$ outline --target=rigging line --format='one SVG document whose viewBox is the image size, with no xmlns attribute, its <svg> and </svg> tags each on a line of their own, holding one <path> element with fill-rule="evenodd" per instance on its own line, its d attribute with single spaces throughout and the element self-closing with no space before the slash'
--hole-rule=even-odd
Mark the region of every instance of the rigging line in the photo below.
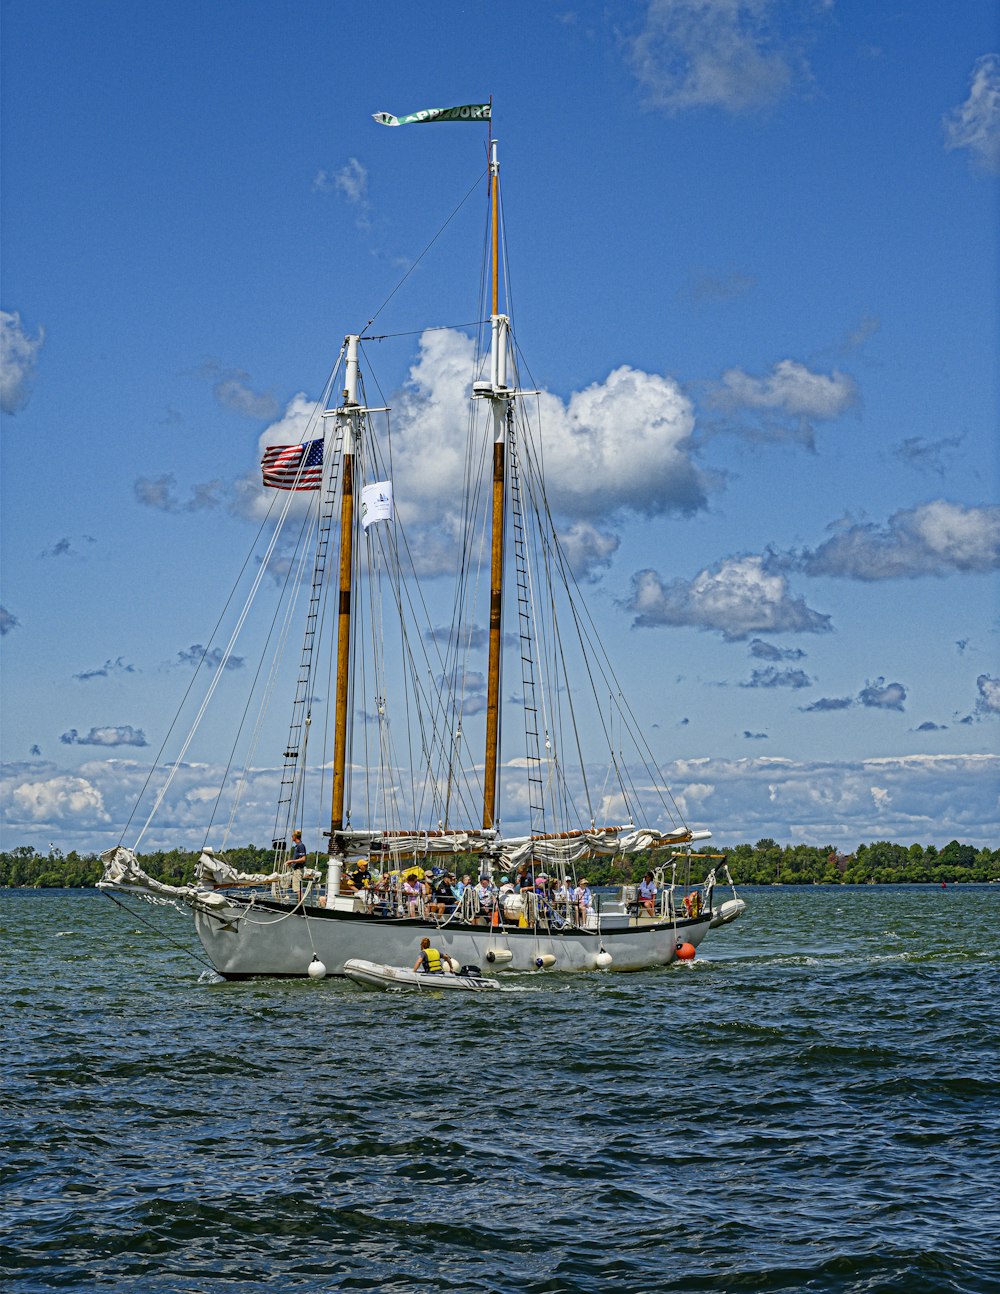
<svg viewBox="0 0 1000 1294">
<path fill-rule="evenodd" d="M 115 895 L 109 890 L 104 891 L 121 910 L 148 927 L 177 948 L 215 973 L 219 973 L 211 963 L 167 934 L 147 918 L 129 908 Z"/>
<path fill-rule="evenodd" d="M 375 312 L 368 320 L 361 332 L 361 337 L 381 313 L 417 267 L 481 183 L 483 176 L 489 172 L 485 170 L 478 174 L 474 183 L 442 225 L 434 236 Z"/>
<path fill-rule="evenodd" d="M 685 820 L 668 786 L 657 761 L 637 722 L 635 715 L 621 688 L 597 628 L 586 604 L 582 603 L 584 620 L 589 625 L 598 654 L 601 674 L 613 684 L 620 697 L 620 713 L 628 722 L 629 732 L 636 744 L 637 752 L 651 775 L 655 774 L 658 782 L 657 797 L 670 816 L 685 825 Z M 557 558 L 568 591 L 571 585 L 579 593 L 579 583 L 567 563 L 557 538 L 547 502 L 544 509 L 549 516 L 549 524 L 555 541 Z M 538 384 L 533 381 L 530 369 L 525 359 L 525 366 L 533 386 Z M 578 615 L 576 602 L 571 602 L 574 618 Z M 544 472 L 539 460 L 540 479 L 544 480 Z M 515 346 L 521 355 L 515 339 Z"/>
<path fill-rule="evenodd" d="M 118 844 L 121 845 L 151 780 L 200 672 L 205 656 L 199 662 L 185 691 L 137 798 L 123 827 Z M 276 494 L 269 502 L 267 511 L 261 522 L 217 620 L 206 645 L 206 656 L 234 597 L 259 540 L 270 520 L 278 502 Z M 332 387 L 344 353 L 342 348 L 340 356 L 326 381 L 322 400 L 314 405 L 307 424 L 307 429 L 314 422 L 321 407 L 325 408 L 329 392 Z M 286 504 L 276 526 L 280 530 L 287 508 Z"/>
<path fill-rule="evenodd" d="M 206 645 L 205 655 L 199 661 L 154 759 L 140 792 L 122 829 L 118 844 L 121 845 L 157 767 L 196 681 L 212 644 L 239 586 L 240 580 L 245 572 L 259 540 L 269 521 L 278 499 L 274 498 L 270 502 L 267 513 L 263 519 L 248 551 Z"/>
<path fill-rule="evenodd" d="M 217 670 L 196 715 L 190 731 L 158 794 L 148 817 L 136 840 L 136 847 L 143 837 L 166 794 L 194 738 L 196 732 L 222 678 L 233 648 L 242 629 L 257 593 L 266 568 L 276 546 L 278 537 L 286 520 L 294 491 L 288 490 L 289 498 L 284 504 L 281 517 L 269 543 L 242 610 L 218 665 Z"/>
<path fill-rule="evenodd" d="M 430 705 L 431 740 L 429 744 L 423 726 L 423 711 L 420 716 L 424 756 L 428 761 L 428 772 L 432 771 L 432 752 L 438 751 L 440 757 L 454 761 L 454 753 L 443 753 L 452 748 L 452 742 L 444 742 L 438 731 L 442 721 L 440 716 L 448 714 L 448 707 L 454 704 L 454 687 L 446 691 L 442 688 L 430 689 L 425 703 Z M 430 624 L 429 610 L 420 581 L 415 578 L 412 582 L 402 585 L 394 580 L 394 592 L 402 629 L 404 601 L 416 618 Z M 431 671 L 435 663 L 443 679 L 450 679 L 454 663 L 450 650 L 443 654 L 436 638 L 432 643 L 435 659 L 429 655 L 426 640 L 420 641 L 423 663 Z M 395 533 L 401 540 L 408 567 L 415 575 L 417 566 L 406 529 L 397 515 L 395 522 Z M 415 659 L 410 650 L 409 655 L 411 675 L 416 699 L 425 693 L 420 685 Z M 462 544 L 459 564 L 463 567 L 468 555 L 467 546 Z M 468 786 L 469 770 L 463 770 L 467 785 L 465 795 L 472 793 L 472 788 Z M 392 461 L 392 440 L 390 431 L 389 455 Z M 469 525 L 467 517 L 462 532 L 468 533 Z M 467 500 L 464 505 L 468 514 L 470 506 Z M 481 482 L 477 490 L 477 497 L 482 489 Z M 415 616 L 419 606 L 421 616 Z M 401 565 L 397 557 L 396 567 Z M 462 601 L 459 593 L 456 601 Z M 470 419 L 474 420 L 470 410 Z"/>
<path fill-rule="evenodd" d="M 480 328 L 489 323 L 489 319 L 477 319 L 465 323 L 429 325 L 416 329 L 388 334 L 374 335 L 362 335 L 359 340 L 365 342 L 380 342 L 391 339 L 410 336 L 421 335 L 427 332 L 442 330 L 455 330 L 467 328 Z"/>
<path fill-rule="evenodd" d="M 282 647 L 287 640 L 290 624 L 301 579 L 301 569 L 307 559 L 307 551 L 303 541 L 308 530 L 312 528 L 311 508 L 304 516 L 295 549 L 298 553 L 299 576 L 295 580 L 296 588 L 287 604 L 284 628 L 272 657 L 268 680 L 262 697 L 255 727 L 247 753 L 245 766 L 237 786 L 229 822 L 223 838 L 223 849 L 234 825 L 239 803 L 248 780 L 249 769 L 262 731 L 264 716 L 275 686 L 278 660 Z M 275 610 L 241 718 L 204 838 L 206 843 L 214 822 L 241 736 L 263 668 L 267 644 L 271 641 L 283 602 L 292 579 L 295 562 L 290 562 L 285 574 L 284 586 L 275 606 Z"/>
</svg>

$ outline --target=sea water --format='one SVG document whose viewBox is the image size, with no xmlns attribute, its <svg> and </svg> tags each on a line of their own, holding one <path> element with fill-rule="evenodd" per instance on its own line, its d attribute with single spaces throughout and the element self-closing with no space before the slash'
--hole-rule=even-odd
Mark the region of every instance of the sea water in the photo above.
<svg viewBox="0 0 1000 1294">
<path fill-rule="evenodd" d="M 7 1290 L 520 1292 L 801 1291 L 1000 1291 L 1000 886 L 746 889 L 747 915 L 710 935 L 694 963 L 640 974 L 515 975 L 506 992 L 486 995 L 375 994 L 341 980 L 222 983 L 195 958 L 201 951 L 186 917 L 141 904 L 127 914 L 97 892 L 2 892 L 3 1271 Z"/>
</svg>

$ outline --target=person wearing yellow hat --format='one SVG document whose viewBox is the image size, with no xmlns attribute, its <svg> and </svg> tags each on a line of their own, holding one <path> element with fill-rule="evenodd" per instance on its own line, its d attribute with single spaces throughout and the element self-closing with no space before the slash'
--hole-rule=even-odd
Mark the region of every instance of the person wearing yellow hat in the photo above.
<svg viewBox="0 0 1000 1294">
<path fill-rule="evenodd" d="M 349 879 L 356 890 L 371 888 L 372 882 L 367 859 L 362 858 L 358 863 L 354 871 L 349 875 Z"/>
</svg>

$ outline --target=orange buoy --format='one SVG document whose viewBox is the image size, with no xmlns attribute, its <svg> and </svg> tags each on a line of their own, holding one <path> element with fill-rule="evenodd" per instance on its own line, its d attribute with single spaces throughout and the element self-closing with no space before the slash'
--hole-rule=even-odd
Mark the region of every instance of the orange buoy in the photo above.
<svg viewBox="0 0 1000 1294">
<path fill-rule="evenodd" d="M 675 954 L 677 959 L 683 961 L 690 961 L 694 959 L 696 955 L 696 950 L 693 944 L 685 942 L 677 945 Z"/>
</svg>

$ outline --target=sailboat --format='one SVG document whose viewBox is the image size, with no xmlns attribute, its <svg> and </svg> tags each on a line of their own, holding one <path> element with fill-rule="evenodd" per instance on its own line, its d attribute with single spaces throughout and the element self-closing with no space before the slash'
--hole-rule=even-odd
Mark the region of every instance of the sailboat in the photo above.
<svg viewBox="0 0 1000 1294">
<path fill-rule="evenodd" d="M 368 395 L 370 326 L 347 335 L 322 395 L 296 445 L 266 448 L 263 481 L 269 492 L 268 547 L 232 636 L 219 655 L 196 720 L 203 722 L 254 603 L 263 596 L 269 625 L 258 671 L 259 715 L 244 759 L 227 763 L 192 885 L 172 886 L 146 875 L 135 844 L 106 850 L 100 887 L 112 896 L 135 895 L 188 910 L 210 963 L 225 977 L 343 975 L 348 962 L 408 967 L 425 935 L 447 959 L 488 974 L 507 971 L 637 971 L 689 958 L 709 933 L 744 912 L 724 862 L 716 857 L 704 881 L 691 885 L 691 852 L 712 833 L 684 821 L 619 683 L 563 541 L 545 477 L 544 393 L 523 381 L 507 287 L 498 144 L 490 133 L 482 178 L 487 189 L 480 322 L 472 327 L 463 495 L 436 537 L 455 581 L 445 607 L 440 570 L 420 576 L 427 555 L 407 530 L 414 514 L 388 405 Z M 270 871 L 242 873 L 226 854 L 240 834 L 241 809 L 260 780 L 259 748 L 283 740 Z M 277 739 L 264 716 L 277 691 L 291 623 L 298 618 L 305 632 L 290 679 L 291 720 Z M 147 829 L 194 740 L 194 727 L 155 797 Z M 586 878 L 590 859 L 622 882 L 591 889 Z M 274 607 L 263 573 L 288 570 Z M 651 875 L 641 895 L 630 879 L 642 870 Z"/>
</svg>

